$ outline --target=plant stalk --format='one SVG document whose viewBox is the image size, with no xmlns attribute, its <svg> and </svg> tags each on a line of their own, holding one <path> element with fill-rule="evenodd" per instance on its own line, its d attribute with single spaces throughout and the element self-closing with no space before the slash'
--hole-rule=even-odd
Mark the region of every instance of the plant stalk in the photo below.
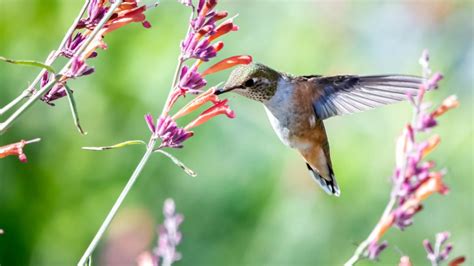
<svg viewBox="0 0 474 266">
<path fill-rule="evenodd" d="M 156 143 L 156 139 L 152 137 L 147 145 L 147 149 L 145 153 L 137 166 L 134 171 L 129 180 L 112 207 L 104 221 L 83 255 L 79 261 L 78 266 L 83 266 L 91 255 L 97 246 L 99 242 L 103 236 L 124 200 L 127 195 L 135 183 L 147 162 L 153 152 L 154 147 Z"/>
<path fill-rule="evenodd" d="M 113 5 L 111 5 L 109 9 L 102 19 L 88 37 L 82 45 L 65 65 L 60 72 L 63 77 L 64 73 L 68 70 L 74 59 L 83 53 L 87 47 L 97 35 L 111 16 L 115 10 L 124 0 L 116 0 Z M 4 133 L 8 127 L 10 127 L 12 123 L 32 105 L 42 94 L 59 80 L 62 78 L 57 78 L 35 93 L 21 106 L 4 122 L 0 124 L 0 135 Z"/>
<path fill-rule="evenodd" d="M 73 23 L 68 30 L 57 49 L 50 53 L 46 59 L 45 64 L 48 65 L 52 65 L 59 56 L 60 52 L 64 47 L 67 41 L 71 36 L 76 28 L 77 24 L 80 20 L 85 12 L 91 1 L 92 0 L 86 0 L 78 15 L 75 19 Z M 10 102 L 0 109 L 0 116 L 8 111 L 15 106 L 24 99 L 27 98 L 34 93 L 34 89 L 36 85 L 40 80 L 43 74 L 47 71 L 43 68 L 31 84 L 18 96 Z"/>
</svg>

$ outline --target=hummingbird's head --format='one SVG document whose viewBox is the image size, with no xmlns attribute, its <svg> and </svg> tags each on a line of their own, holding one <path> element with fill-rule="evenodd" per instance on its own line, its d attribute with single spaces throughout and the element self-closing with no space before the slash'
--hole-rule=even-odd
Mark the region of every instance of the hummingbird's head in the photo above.
<svg viewBox="0 0 474 266">
<path fill-rule="evenodd" d="M 278 82 L 281 76 L 280 73 L 262 64 L 253 63 L 246 65 L 241 65 L 233 70 L 223 88 L 216 91 L 216 94 L 221 94 L 226 92 L 233 91 L 250 99 L 262 102 L 269 100 L 276 92 Z"/>
</svg>

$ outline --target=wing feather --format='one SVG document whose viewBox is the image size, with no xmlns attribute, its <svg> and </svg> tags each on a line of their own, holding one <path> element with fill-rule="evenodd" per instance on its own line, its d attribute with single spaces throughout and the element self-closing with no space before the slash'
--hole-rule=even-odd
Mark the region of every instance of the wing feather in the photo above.
<svg viewBox="0 0 474 266">
<path fill-rule="evenodd" d="M 387 75 L 359 76 L 347 75 L 345 76 L 319 77 L 313 77 L 307 81 L 314 82 L 316 90 L 313 103 L 314 109 L 317 115 L 321 119 L 325 119 L 334 116 L 361 112 L 381 106 L 401 101 L 408 99 L 408 95 L 416 96 L 419 88 L 423 82 L 423 78 L 414 76 L 400 75 Z"/>
</svg>

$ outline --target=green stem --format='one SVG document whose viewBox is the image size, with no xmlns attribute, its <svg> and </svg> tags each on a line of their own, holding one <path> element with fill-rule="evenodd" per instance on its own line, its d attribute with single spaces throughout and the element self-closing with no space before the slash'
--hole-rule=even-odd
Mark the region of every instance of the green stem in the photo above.
<svg viewBox="0 0 474 266">
<path fill-rule="evenodd" d="M 76 28 L 77 24 L 82 17 L 85 12 L 91 1 L 92 0 L 86 0 L 78 15 L 68 30 L 57 49 L 49 54 L 45 62 L 48 65 L 52 65 L 58 57 L 61 51 L 64 47 L 67 41 L 71 36 Z M 8 111 L 15 106 L 24 99 L 28 97 L 33 94 L 35 86 L 41 79 L 46 70 L 42 70 L 37 76 L 31 84 L 18 96 L 10 102 L 0 109 L 0 116 Z"/>
<path fill-rule="evenodd" d="M 86 251 L 81 258 L 77 266 L 83 266 L 88 260 L 90 258 L 98 243 L 103 236 L 123 201 L 136 181 L 141 172 L 143 168 L 146 164 L 151 154 L 155 151 L 155 147 L 157 140 L 155 134 L 152 134 L 149 141 L 146 151 L 138 165 L 135 169 L 132 175 L 113 206 L 111 210 L 102 224 L 92 241 L 89 245 Z M 177 85 L 179 78 L 179 73 L 184 61 L 181 56 L 180 56 L 176 67 L 171 88 L 170 92 L 166 100 L 169 101 L 171 96 L 172 92 Z M 166 108 L 166 103 L 164 110 L 163 108 L 162 115 Z"/>
<path fill-rule="evenodd" d="M 131 188 L 132 188 L 147 162 L 153 152 L 154 147 L 156 143 L 156 139 L 152 137 L 147 145 L 147 149 L 145 153 L 137 166 L 134 171 L 129 180 L 106 217 L 98 231 L 81 258 L 77 266 L 83 266 L 92 254 L 100 240 L 103 236 L 124 200 Z"/>
<path fill-rule="evenodd" d="M 55 84 L 57 83 L 57 79 L 54 79 L 29 98 L 26 102 L 11 115 L 8 118 L 8 119 L 4 121 L 6 122 L 0 123 L 0 135 L 6 132 L 6 131 L 16 119 L 26 111 L 31 105 L 34 102 L 44 93 L 48 90 Z"/>
<path fill-rule="evenodd" d="M 113 5 L 111 5 L 108 11 L 94 29 L 82 45 L 65 65 L 60 72 L 62 76 L 66 72 L 72 63 L 74 59 L 80 56 L 84 51 L 87 47 L 94 39 L 105 24 L 112 15 L 115 10 L 124 0 L 116 0 Z M 0 124 L 0 134 L 4 133 L 9 126 L 22 114 L 38 99 L 39 99 L 42 94 L 46 92 L 46 87 L 50 87 L 54 83 L 50 82 L 47 84 L 50 85 L 42 88 L 31 96 L 28 100 L 9 117 L 8 117 L 6 121 Z M 61 78 L 57 78 L 54 81 L 55 84 Z"/>
</svg>

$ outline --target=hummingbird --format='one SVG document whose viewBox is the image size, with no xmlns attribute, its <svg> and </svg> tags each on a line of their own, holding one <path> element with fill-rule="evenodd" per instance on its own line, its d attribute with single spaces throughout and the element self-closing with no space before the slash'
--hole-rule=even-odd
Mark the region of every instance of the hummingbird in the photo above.
<svg viewBox="0 0 474 266">
<path fill-rule="evenodd" d="M 235 68 L 222 88 L 216 90 L 215 94 L 223 94 L 231 91 L 250 99 L 263 103 L 266 113 L 275 132 L 279 138 L 286 146 L 298 150 L 306 163 L 309 173 L 325 192 L 331 195 L 340 196 L 340 190 L 332 166 L 328 139 L 323 121 L 334 116 L 350 114 L 360 112 L 408 99 L 407 95 L 415 96 L 424 79 L 420 77 L 407 75 L 372 75 L 368 76 L 348 75 L 325 76 L 317 75 L 296 76 L 277 71 L 265 65 L 257 63 L 253 63 Z"/>
</svg>

